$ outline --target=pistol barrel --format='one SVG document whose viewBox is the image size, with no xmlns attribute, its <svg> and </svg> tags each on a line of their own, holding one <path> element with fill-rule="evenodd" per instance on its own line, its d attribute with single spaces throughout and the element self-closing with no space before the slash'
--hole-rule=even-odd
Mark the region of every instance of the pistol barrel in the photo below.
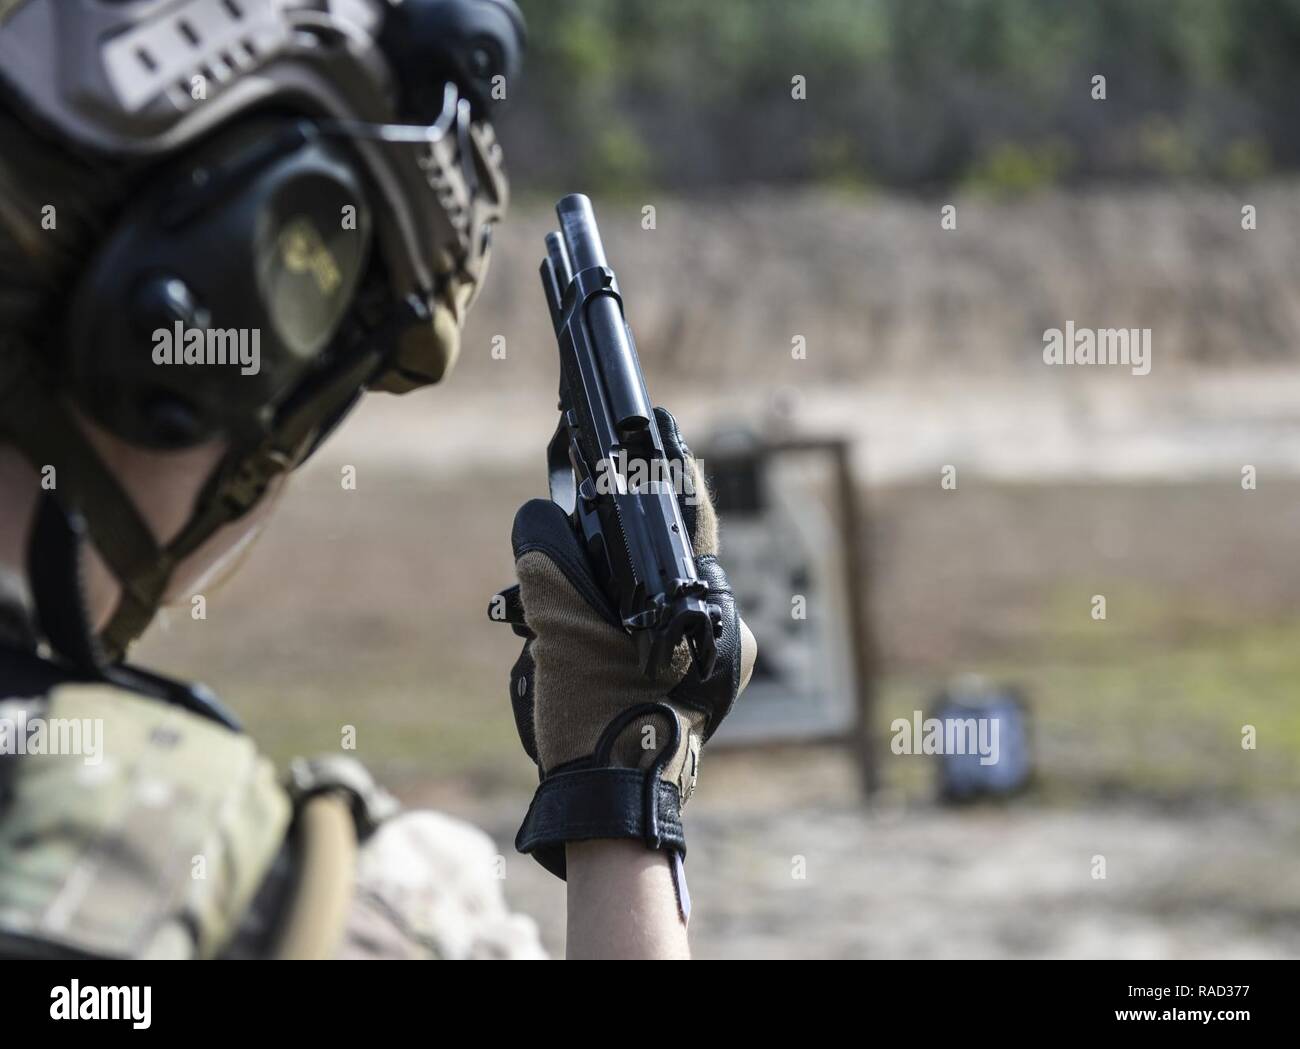
<svg viewBox="0 0 1300 1049">
<path fill-rule="evenodd" d="M 556 209 L 573 274 L 595 266 L 607 267 L 607 259 L 595 219 L 590 199 L 582 194 L 571 194 L 559 199 Z"/>
<path fill-rule="evenodd" d="M 564 242 L 558 232 L 553 232 L 546 235 L 545 242 L 547 254 L 551 262 L 560 291 L 561 297 L 572 279 L 573 273 Z"/>
<path fill-rule="evenodd" d="M 721 613 L 708 599 L 708 584 L 699 575 L 676 493 L 662 487 L 667 458 L 662 435 L 658 432 L 617 280 L 609 266 L 589 198 L 575 193 L 561 199 L 556 208 L 561 231 L 548 235 L 540 272 L 559 344 L 561 363 L 561 418 L 547 455 L 552 498 L 570 515 L 602 586 L 615 605 L 624 627 L 635 637 L 643 671 L 652 675 L 669 662 L 679 641 L 686 638 L 699 676 L 708 677 L 714 660 Z M 612 492 L 598 483 L 614 473 Z"/>
</svg>

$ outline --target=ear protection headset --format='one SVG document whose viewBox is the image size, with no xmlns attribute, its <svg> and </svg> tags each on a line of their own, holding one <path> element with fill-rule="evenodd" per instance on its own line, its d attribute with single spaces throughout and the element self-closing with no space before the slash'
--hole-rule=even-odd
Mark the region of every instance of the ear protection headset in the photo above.
<svg viewBox="0 0 1300 1049">
<path fill-rule="evenodd" d="M 66 317 L 27 361 L 0 360 L 0 427 L 38 467 L 56 465 L 59 502 L 68 518 L 84 518 L 86 531 L 122 586 L 123 598 L 96 649 L 106 661 L 118 660 L 154 615 L 176 564 L 221 527 L 254 507 L 274 478 L 302 462 L 367 388 L 400 392 L 438 381 L 454 362 L 459 324 L 486 272 L 491 227 L 505 211 L 507 192 L 501 153 L 489 122 L 496 86 L 517 74 L 524 44 L 522 19 L 512 0 L 30 0 L 0 13 L 0 85 L 13 109 L 78 153 L 139 171 L 136 196 L 124 206 L 78 279 Z M 157 449 L 184 448 L 221 435 L 230 448 L 179 537 L 160 546 L 68 412 L 66 400 L 124 441 Z M 33 582 L 38 614 L 50 642 L 65 653 L 86 650 L 85 638 L 57 638 L 58 606 L 74 598 Z"/>
<path fill-rule="evenodd" d="M 156 448 L 181 448 L 222 435 L 243 446 L 261 440 L 273 428 L 277 407 L 321 361 L 351 306 L 370 251 L 371 210 L 353 161 L 339 144 L 322 138 L 310 124 L 254 121 L 221 134 L 190 159 L 166 172 L 123 216 L 82 277 L 64 339 L 69 385 L 78 404 L 107 430 L 133 443 Z"/>
</svg>

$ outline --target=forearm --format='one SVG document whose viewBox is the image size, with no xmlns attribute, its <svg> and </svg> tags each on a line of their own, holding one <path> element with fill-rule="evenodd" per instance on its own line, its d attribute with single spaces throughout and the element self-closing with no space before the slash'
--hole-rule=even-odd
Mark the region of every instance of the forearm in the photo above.
<svg viewBox="0 0 1300 1049">
<path fill-rule="evenodd" d="M 567 954 L 570 959 L 689 959 L 687 931 L 679 911 L 669 853 L 649 849 L 636 841 L 602 840 L 570 843 L 566 848 L 568 916 Z"/>
</svg>

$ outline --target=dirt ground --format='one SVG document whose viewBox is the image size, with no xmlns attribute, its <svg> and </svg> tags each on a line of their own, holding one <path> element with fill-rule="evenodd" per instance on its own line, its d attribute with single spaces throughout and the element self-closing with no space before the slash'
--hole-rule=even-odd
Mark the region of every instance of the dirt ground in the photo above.
<svg viewBox="0 0 1300 1049">
<path fill-rule="evenodd" d="M 956 811 L 889 790 L 868 807 L 854 801 L 852 764 L 831 751 L 789 757 L 766 768 L 729 754 L 710 761 L 707 784 L 688 811 L 688 879 L 694 903 L 692 949 L 701 958 L 1293 958 L 1300 954 L 1300 879 L 1292 877 L 1300 851 L 1300 821 L 1293 803 L 1160 805 L 1128 798 L 1053 806 L 1035 800 Z M 507 860 L 505 889 L 513 907 L 537 917 L 547 949 L 559 956 L 563 947 L 563 887 L 510 845 L 517 813 L 501 809 L 469 811 L 493 834 Z"/>
</svg>

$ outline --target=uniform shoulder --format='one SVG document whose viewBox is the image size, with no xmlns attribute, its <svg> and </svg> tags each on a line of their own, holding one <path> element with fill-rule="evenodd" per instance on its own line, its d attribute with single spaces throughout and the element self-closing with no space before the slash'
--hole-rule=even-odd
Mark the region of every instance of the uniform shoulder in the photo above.
<svg viewBox="0 0 1300 1049">
<path fill-rule="evenodd" d="M 4 764 L 0 853 L 0 953 L 22 953 L 25 948 L 114 956 L 211 956 L 225 943 L 281 846 L 291 817 L 291 805 L 271 766 L 248 737 L 182 709 L 108 684 L 59 682 L 39 694 L 0 702 L 0 766 Z"/>
</svg>

